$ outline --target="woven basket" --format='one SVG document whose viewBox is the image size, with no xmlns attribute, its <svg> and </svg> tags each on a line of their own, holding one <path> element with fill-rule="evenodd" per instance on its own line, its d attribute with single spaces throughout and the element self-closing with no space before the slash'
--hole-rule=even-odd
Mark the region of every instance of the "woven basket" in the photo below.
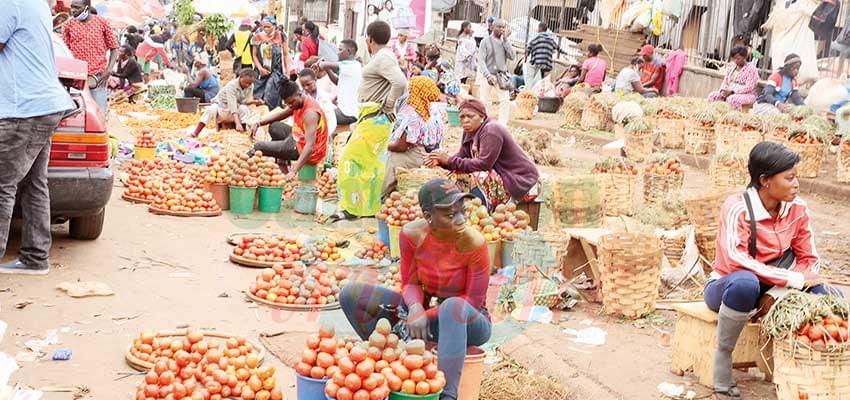
<svg viewBox="0 0 850 400">
<path fill-rule="evenodd" d="M 821 164 L 823 160 L 824 148 L 823 144 L 803 144 L 790 142 L 788 148 L 800 155 L 801 160 L 798 166 L 798 173 L 801 178 L 817 178 Z"/>
<path fill-rule="evenodd" d="M 536 99 L 528 98 L 516 98 L 517 107 L 514 114 L 514 118 L 520 120 L 528 120 L 532 119 L 537 101 Z"/>
<path fill-rule="evenodd" d="M 787 339 L 774 342 L 774 382 L 777 387 L 777 400 L 797 400 L 801 399 L 822 400 L 843 400 L 850 399 L 850 352 L 846 348 L 842 351 L 823 352 L 812 350 L 807 346 L 794 343 L 793 339 Z"/>
<path fill-rule="evenodd" d="M 737 189 L 747 184 L 749 179 L 747 171 L 742 169 L 737 169 L 724 166 L 720 160 L 713 160 L 710 169 L 710 180 L 713 188 L 718 192 L 725 193 L 732 189 Z"/>
<path fill-rule="evenodd" d="M 669 193 L 680 190 L 683 184 L 684 174 L 674 175 L 659 175 L 652 173 L 646 173 L 643 178 L 644 184 L 644 200 L 646 204 L 652 204 L 661 206 L 664 198 Z"/>
<path fill-rule="evenodd" d="M 768 131 L 764 136 L 764 141 L 772 142 L 784 145 L 787 147 L 789 143 L 788 137 L 789 131 L 787 128 L 773 128 Z"/>
<path fill-rule="evenodd" d="M 603 236 L 599 245 L 603 311 L 608 314 L 613 314 L 636 319 L 654 311 L 660 278 L 662 254 L 660 241 L 654 234 L 618 232 Z"/>
<path fill-rule="evenodd" d="M 634 214 L 636 209 L 637 176 L 630 174 L 599 173 L 595 175 L 599 181 L 603 196 L 603 214 L 607 216 L 630 216 Z"/>
<path fill-rule="evenodd" d="M 564 107 L 565 120 L 565 124 L 571 127 L 577 127 L 581 125 L 582 115 L 582 109 L 573 107 Z"/>
<path fill-rule="evenodd" d="M 696 242 L 701 255 L 708 261 L 713 261 L 715 257 L 717 234 L 719 227 L 720 210 L 725 199 L 726 193 L 711 192 L 704 195 L 691 198 L 685 200 L 685 207 L 691 224 L 694 225 Z"/>
<path fill-rule="evenodd" d="M 563 227 L 584 228 L 599 227 L 603 221 L 602 209 L 603 205 L 603 196 L 600 184 L 593 175 L 573 175 L 569 176 L 560 176 L 551 180 L 544 181 L 544 200 L 541 212 L 541 224 L 539 228 L 544 230 L 550 226 L 557 230 Z"/>
<path fill-rule="evenodd" d="M 715 150 L 716 154 L 733 153 L 737 151 L 737 147 L 738 139 L 741 133 L 741 128 L 735 125 L 717 124 L 715 127 Z"/>
<path fill-rule="evenodd" d="M 686 124 L 687 120 L 683 119 L 665 119 L 658 119 L 655 131 L 659 133 L 661 146 L 667 149 L 680 149 L 684 147 L 685 140 Z"/>
<path fill-rule="evenodd" d="M 403 194 L 413 190 L 418 193 L 419 189 L 426 183 L 433 179 L 444 178 L 448 175 L 446 171 L 441 168 L 417 168 L 407 169 L 399 167 L 396 170 L 397 187 L 396 191 Z"/>
<path fill-rule="evenodd" d="M 562 230 L 558 229 L 551 229 L 544 231 L 523 231 L 515 238 L 514 243 L 513 257 L 514 265 L 519 269 L 523 269 L 527 267 L 536 267 L 548 276 L 552 276 L 555 272 L 561 272 L 563 267 L 564 258 L 567 254 L 567 248 L 570 241 L 570 236 Z"/>
<path fill-rule="evenodd" d="M 641 162 L 648 158 L 652 154 L 653 146 L 651 134 L 636 135 L 628 133 L 625 137 L 624 144 L 624 148 L 627 158 L 636 162 Z"/>
<path fill-rule="evenodd" d="M 676 268 L 680 266 L 684 251 L 684 249 L 687 237 L 686 235 L 677 235 L 679 236 L 662 237 L 662 244 L 663 254 L 666 256 L 672 267 Z"/>
<path fill-rule="evenodd" d="M 691 123 L 686 132 L 684 145 L 686 154 L 708 154 L 714 149 L 715 143 L 715 127 L 706 127 L 698 123 Z"/>
<path fill-rule="evenodd" d="M 581 120 L 581 128 L 587 130 L 595 129 L 600 130 L 604 130 L 608 127 L 611 117 L 602 111 L 591 107 L 586 107 L 582 113 Z"/>
<path fill-rule="evenodd" d="M 836 181 L 844 183 L 850 183 L 850 143 L 846 143 L 842 142 L 838 148 L 837 154 L 836 177 Z"/>
<path fill-rule="evenodd" d="M 750 152 L 755 145 L 763 141 L 763 135 L 761 131 L 745 131 L 741 130 L 739 134 L 736 145 L 736 155 L 748 161 Z"/>
</svg>

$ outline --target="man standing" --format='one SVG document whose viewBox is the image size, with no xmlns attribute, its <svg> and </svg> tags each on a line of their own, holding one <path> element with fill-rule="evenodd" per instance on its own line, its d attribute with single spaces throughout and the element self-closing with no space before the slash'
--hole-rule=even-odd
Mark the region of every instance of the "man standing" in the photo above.
<svg viewBox="0 0 850 400">
<path fill-rule="evenodd" d="M 359 90 L 359 99 L 361 103 L 376 102 L 382 106 L 382 111 L 388 115 L 394 115 L 394 109 L 396 101 L 405 91 L 407 84 L 406 78 L 399 65 L 398 61 L 393 52 L 388 46 L 391 35 L 391 27 L 384 21 L 375 21 L 368 25 L 366 33 L 366 40 L 371 58 L 368 65 L 363 68 L 363 78 Z"/>
<path fill-rule="evenodd" d="M 355 58 L 358 51 L 358 45 L 352 40 L 346 40 L 341 41 L 338 63 L 326 62 L 322 62 L 318 64 L 318 68 L 326 72 L 331 82 L 337 85 L 338 93 L 336 101 L 337 107 L 335 112 L 338 125 L 349 125 L 355 123 L 359 115 L 358 100 L 358 93 L 362 78 L 362 66 Z"/>
<path fill-rule="evenodd" d="M 504 20 L 498 20 L 493 23 L 492 34 L 481 42 L 479 53 L 478 78 L 476 82 L 480 82 L 481 96 L 482 101 L 489 107 L 493 104 L 493 97 L 497 97 L 499 102 L 499 121 L 505 125 L 509 122 L 510 110 L 510 98 L 511 82 L 507 64 L 508 60 L 514 60 L 515 52 L 510 42 L 505 36 L 506 24 Z"/>
<path fill-rule="evenodd" d="M 536 82 L 536 76 L 539 71 L 541 80 L 546 77 L 553 67 L 553 59 L 558 47 L 553 34 L 549 32 L 546 23 L 540 22 L 538 29 L 538 34 L 530 42 L 527 50 L 528 54 L 528 63 L 525 70 L 525 83 L 528 88 L 533 87 Z"/>
<path fill-rule="evenodd" d="M 91 93 L 104 115 L 108 114 L 108 91 L 107 87 L 108 79 L 116 64 L 119 54 L 119 44 L 109 25 L 108 21 L 101 17 L 92 14 L 91 0 L 71 0 L 71 13 L 73 18 L 64 25 L 63 37 L 74 57 L 88 63 L 88 75 L 95 77 L 96 87 L 91 88 Z M 109 59 L 105 57 L 109 52 Z"/>
<path fill-rule="evenodd" d="M 51 137 L 64 112 L 73 107 L 69 96 L 58 81 L 52 38 L 51 12 L 47 1 L 21 0 L 0 0 L 0 72 L 0 138 L 0 195 L 0 258 L 5 253 L 16 194 L 20 193 L 23 222 L 23 236 L 18 259 L 0 265 L 0 273 L 13 273 L 45 275 L 49 270 L 49 252 L 51 244 L 49 195 L 47 181 L 47 167 L 50 156 Z"/>
</svg>

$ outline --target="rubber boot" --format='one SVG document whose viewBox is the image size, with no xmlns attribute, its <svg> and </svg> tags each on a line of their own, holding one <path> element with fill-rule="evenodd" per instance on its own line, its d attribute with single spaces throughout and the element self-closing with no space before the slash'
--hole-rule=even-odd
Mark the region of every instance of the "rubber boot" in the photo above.
<svg viewBox="0 0 850 400">
<path fill-rule="evenodd" d="M 748 322 L 749 316 L 749 312 L 740 312 L 727 307 L 721 304 L 718 314 L 717 337 L 717 348 L 714 358 L 713 380 L 715 392 L 722 393 L 730 393 L 737 392 L 733 377 L 732 358 L 732 354 L 738 339 L 742 331 Z"/>
</svg>

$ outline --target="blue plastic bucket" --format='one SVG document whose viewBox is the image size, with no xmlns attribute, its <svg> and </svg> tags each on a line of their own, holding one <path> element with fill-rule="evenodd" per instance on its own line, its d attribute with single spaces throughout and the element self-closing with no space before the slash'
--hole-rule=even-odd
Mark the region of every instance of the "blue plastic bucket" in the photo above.
<svg viewBox="0 0 850 400">
<path fill-rule="evenodd" d="M 377 235 L 377 239 L 384 243 L 386 246 L 390 247 L 390 242 L 389 229 L 387 223 L 379 220 L 378 222 Z"/>
<path fill-rule="evenodd" d="M 309 215 L 315 215 L 316 211 L 318 196 L 318 191 L 315 187 L 307 186 L 301 186 L 296 189 L 294 209 L 297 213 Z"/>
<path fill-rule="evenodd" d="M 324 392 L 325 386 L 328 379 L 316 379 L 305 377 L 299 374 L 298 373 L 296 382 L 297 394 L 297 400 L 325 400 L 326 396 Z"/>
</svg>

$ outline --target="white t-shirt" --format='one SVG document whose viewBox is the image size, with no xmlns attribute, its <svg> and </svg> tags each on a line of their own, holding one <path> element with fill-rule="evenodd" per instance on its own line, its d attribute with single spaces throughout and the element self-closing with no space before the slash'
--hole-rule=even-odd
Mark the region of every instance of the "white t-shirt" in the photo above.
<svg viewBox="0 0 850 400">
<path fill-rule="evenodd" d="M 362 67 L 359 62 L 352 60 L 348 60 L 339 62 L 337 105 L 344 115 L 351 117 L 357 117 L 359 113 L 358 100 L 358 94 L 362 79 Z"/>
<path fill-rule="evenodd" d="M 636 70 L 631 67 L 626 67 L 619 73 L 616 79 L 615 87 L 615 91 L 621 91 L 624 93 L 630 93 L 634 91 L 632 84 L 634 81 L 640 82 L 640 74 Z"/>
</svg>

